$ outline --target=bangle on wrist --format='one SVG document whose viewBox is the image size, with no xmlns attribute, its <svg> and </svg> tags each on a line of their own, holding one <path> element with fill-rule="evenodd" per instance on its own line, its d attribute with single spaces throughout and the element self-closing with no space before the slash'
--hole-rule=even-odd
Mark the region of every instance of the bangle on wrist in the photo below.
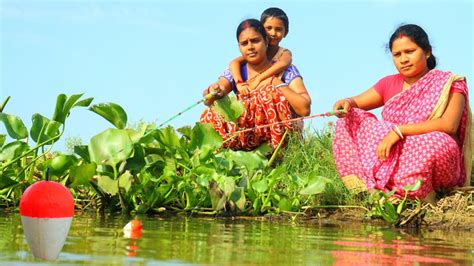
<svg viewBox="0 0 474 266">
<path fill-rule="evenodd" d="M 343 99 L 346 100 L 349 104 L 351 107 L 359 108 L 358 107 L 358 106 L 354 99 L 350 97 Z"/>
<path fill-rule="evenodd" d="M 395 125 L 392 127 L 392 131 L 394 131 L 400 138 L 401 139 L 405 138 L 404 137 L 401 131 L 397 125 Z"/>
<path fill-rule="evenodd" d="M 245 82 L 241 80 L 237 80 L 236 83 L 237 84 L 241 84 L 245 83 Z"/>
</svg>

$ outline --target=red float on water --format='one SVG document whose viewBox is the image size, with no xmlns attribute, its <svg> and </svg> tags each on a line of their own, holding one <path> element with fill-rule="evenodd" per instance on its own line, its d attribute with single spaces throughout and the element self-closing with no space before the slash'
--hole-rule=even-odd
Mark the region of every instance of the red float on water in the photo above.
<svg viewBox="0 0 474 266">
<path fill-rule="evenodd" d="M 59 183 L 51 181 L 39 181 L 26 189 L 21 198 L 20 203 L 20 214 L 25 235 L 31 251 L 35 257 L 48 260 L 55 260 L 58 256 L 64 244 L 71 224 L 74 213 L 74 201 L 71 193 L 66 187 Z"/>
</svg>

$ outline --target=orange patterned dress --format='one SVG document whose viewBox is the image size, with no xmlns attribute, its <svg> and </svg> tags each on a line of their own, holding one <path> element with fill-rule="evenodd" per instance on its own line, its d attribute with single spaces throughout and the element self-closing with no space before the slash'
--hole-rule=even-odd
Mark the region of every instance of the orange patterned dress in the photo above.
<svg viewBox="0 0 474 266">
<path fill-rule="evenodd" d="M 259 128 L 251 131 L 238 132 L 242 130 L 270 124 L 294 118 L 294 113 L 289 103 L 283 95 L 272 83 L 273 79 L 268 83 L 260 86 L 254 90 L 247 96 L 237 95 L 238 99 L 244 104 L 245 110 L 236 123 L 232 122 L 227 122 L 210 108 L 206 108 L 201 115 L 200 122 L 211 124 L 214 128 L 222 137 L 225 142 L 223 147 L 235 150 L 252 150 L 264 143 L 269 143 L 274 149 L 280 142 L 283 135 L 287 129 L 295 129 L 294 124 L 284 123 L 278 124 L 263 128 Z"/>
</svg>

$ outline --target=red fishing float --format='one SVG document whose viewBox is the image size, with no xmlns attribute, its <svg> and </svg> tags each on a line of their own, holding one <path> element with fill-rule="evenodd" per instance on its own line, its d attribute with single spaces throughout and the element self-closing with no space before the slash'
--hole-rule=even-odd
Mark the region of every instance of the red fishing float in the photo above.
<svg viewBox="0 0 474 266">
<path fill-rule="evenodd" d="M 61 251 L 67 236 L 72 220 L 74 213 L 74 201 L 71 193 L 66 187 L 59 183 L 51 181 L 39 181 L 26 189 L 21 198 L 20 203 L 20 214 L 24 232 L 31 251 L 35 257 L 48 260 L 55 260 Z"/>
</svg>

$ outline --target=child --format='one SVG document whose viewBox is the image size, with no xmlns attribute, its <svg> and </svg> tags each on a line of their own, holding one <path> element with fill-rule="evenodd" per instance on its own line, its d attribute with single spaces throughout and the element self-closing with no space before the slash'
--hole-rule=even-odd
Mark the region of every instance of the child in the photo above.
<svg viewBox="0 0 474 266">
<path fill-rule="evenodd" d="M 262 13 L 260 21 L 261 21 L 269 37 L 269 44 L 267 52 L 267 57 L 271 59 L 273 63 L 272 66 L 253 78 L 244 82 L 241 74 L 240 67 L 245 62 L 242 56 L 235 59 L 231 62 L 229 68 L 235 80 L 236 87 L 240 94 L 247 95 L 250 91 L 258 86 L 260 82 L 270 77 L 283 72 L 292 62 L 292 55 L 290 50 L 283 48 L 279 46 L 280 41 L 289 33 L 289 21 L 285 12 L 278 8 L 268 8 Z"/>
</svg>

